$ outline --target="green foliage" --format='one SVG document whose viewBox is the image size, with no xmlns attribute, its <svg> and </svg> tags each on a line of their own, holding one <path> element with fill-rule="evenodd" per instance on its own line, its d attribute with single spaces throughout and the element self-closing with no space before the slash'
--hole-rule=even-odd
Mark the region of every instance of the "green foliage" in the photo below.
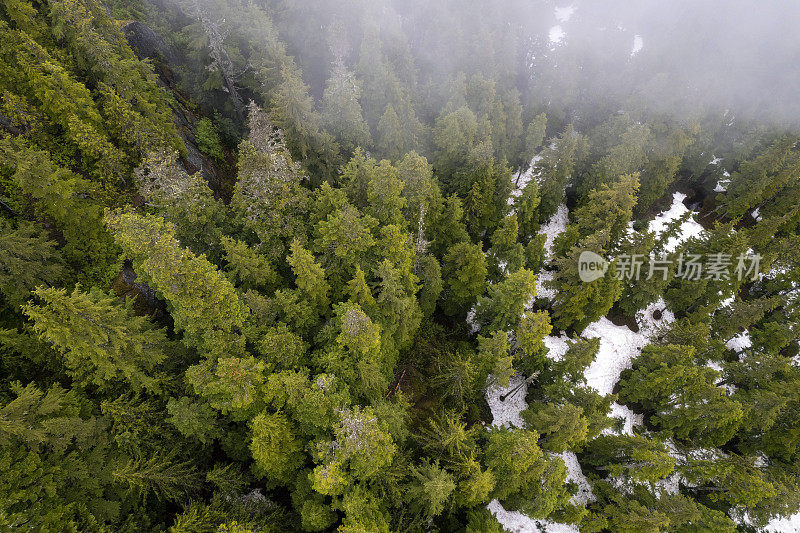
<svg viewBox="0 0 800 533">
<path fill-rule="evenodd" d="M 183 436 L 196 438 L 203 444 L 211 443 L 219 434 L 216 413 L 208 404 L 197 402 L 187 397 L 176 398 L 170 398 L 167 405 L 167 411 L 170 415 L 168 421 L 174 425 Z"/>
<path fill-rule="evenodd" d="M 506 501 L 532 517 L 548 516 L 552 511 L 565 505 L 569 498 L 564 482 L 566 477 L 566 469 L 563 462 L 560 458 L 547 459 L 538 445 L 538 435 L 535 431 L 495 429 L 489 433 L 486 454 L 487 466 L 494 472 L 496 477 L 505 481 L 496 485 L 492 496 Z"/>
<path fill-rule="evenodd" d="M 114 459 L 103 420 L 82 413 L 81 405 L 83 401 L 75 391 L 66 391 L 57 385 L 45 391 L 32 384 L 23 387 L 20 383 L 12 383 L 11 388 L 13 398 L 3 404 L 0 410 L 0 463 L 5 473 L 0 488 L 0 503 L 4 524 L 13 529 L 23 527 L 101 530 L 100 523 L 117 519 L 121 505 L 120 497 L 107 497 L 106 491 L 112 488 L 113 479 L 107 462 Z"/>
<path fill-rule="evenodd" d="M 214 363 L 208 360 L 188 368 L 185 374 L 186 382 L 190 384 L 198 395 L 205 397 L 212 407 L 224 413 L 242 411 L 246 413 L 253 410 L 262 395 L 260 387 L 265 380 L 264 372 L 265 364 L 251 356 L 244 358 L 233 357 L 221 358 Z"/>
<path fill-rule="evenodd" d="M 585 442 L 588 432 L 588 422 L 582 415 L 584 410 L 569 403 L 562 406 L 535 404 L 522 412 L 522 416 L 528 428 L 536 431 L 541 435 L 539 443 L 542 448 L 548 451 L 559 453 L 571 449 L 579 447 Z"/>
<path fill-rule="evenodd" d="M 248 313 L 231 284 L 217 269 L 202 256 L 198 256 L 181 247 L 174 235 L 174 226 L 157 217 L 137 214 L 130 211 L 107 211 L 106 223 L 114 234 L 117 241 L 142 275 L 149 280 L 171 305 L 176 326 L 185 333 L 185 340 L 190 346 L 204 349 L 210 358 L 231 350 L 235 353 L 242 340 L 240 332 Z"/>
<path fill-rule="evenodd" d="M 0 153 L 4 162 L 2 166 L 9 168 L 11 185 L 7 188 L 20 197 L 21 207 L 34 213 L 36 217 L 48 223 L 62 235 L 64 243 L 60 250 L 66 262 L 73 267 L 75 281 L 91 284 L 108 284 L 118 272 L 119 251 L 110 235 L 104 228 L 102 206 L 91 199 L 96 196 L 102 196 L 102 192 L 92 183 L 69 170 L 53 163 L 52 155 L 46 151 L 35 149 L 21 138 L 0 138 Z"/>
<path fill-rule="evenodd" d="M 213 122 L 208 117 L 203 117 L 197 124 L 195 133 L 197 145 L 200 151 L 215 160 L 221 161 L 224 156 L 219 135 Z"/>
<path fill-rule="evenodd" d="M 34 224 L 23 222 L 17 230 L 4 221 L 0 220 L 0 291 L 9 306 L 18 307 L 28 299 L 33 289 L 40 285 L 55 285 L 65 276 L 63 262 L 54 242 L 50 240 Z"/>
<path fill-rule="evenodd" d="M 119 304 L 111 297 L 96 289 L 85 294 L 78 286 L 70 295 L 66 290 L 40 287 L 34 293 L 39 304 L 30 302 L 23 307 L 24 314 L 33 321 L 32 329 L 43 339 L 53 344 L 63 355 L 68 372 L 77 386 L 84 387 L 93 385 L 102 389 L 110 386 L 114 381 L 125 380 L 136 390 L 144 388 L 155 392 L 160 386 L 153 373 L 166 356 L 167 342 L 165 333 L 155 328 L 146 317 L 134 316 L 130 302 L 125 305 Z"/>
<path fill-rule="evenodd" d="M 485 258 L 479 247 L 469 242 L 460 242 L 453 246 L 446 254 L 443 259 L 442 274 L 445 284 L 442 307 L 445 312 L 452 315 L 464 312 L 485 291 L 487 271 Z"/>
<path fill-rule="evenodd" d="M 359 100 L 361 92 L 361 87 L 353 72 L 348 70 L 342 62 L 337 62 L 326 85 L 322 105 L 322 123 L 330 133 L 334 135 L 345 150 L 352 150 L 358 147 L 368 147 L 371 143 L 369 128 L 364 120 Z"/>
<path fill-rule="evenodd" d="M 414 483 L 408 487 L 407 496 L 415 503 L 423 508 L 426 515 L 430 517 L 435 517 L 443 512 L 450 497 L 455 489 L 455 484 L 451 474 L 440 467 L 438 463 L 425 462 L 418 467 L 412 467 L 411 474 Z"/>
<path fill-rule="evenodd" d="M 154 456 L 147 459 L 133 459 L 115 468 L 111 474 L 114 481 L 126 487 L 130 494 L 138 494 L 143 497 L 152 494 L 159 499 L 170 500 L 181 500 L 192 494 L 198 489 L 199 481 L 197 473 L 188 461 L 179 463 L 158 456 Z"/>
<path fill-rule="evenodd" d="M 221 242 L 224 250 L 227 263 L 226 270 L 232 282 L 242 290 L 267 290 L 278 282 L 278 275 L 268 258 L 260 254 L 241 241 L 235 240 L 228 237 L 223 237 Z"/>
<path fill-rule="evenodd" d="M 284 415 L 280 414 L 261 413 L 252 420 L 252 438 L 250 446 L 255 463 L 254 470 L 257 475 L 277 484 L 284 484 L 288 482 L 302 463 L 301 446 L 294 435 L 291 424 Z"/>
<path fill-rule="evenodd" d="M 564 329 L 571 327 L 578 331 L 607 313 L 622 293 L 622 282 L 616 276 L 615 264 L 611 263 L 604 277 L 587 283 L 580 281 L 578 269 L 580 255 L 584 250 L 593 251 L 602 257 L 604 251 L 602 246 L 607 240 L 607 232 L 602 232 L 592 236 L 584 241 L 583 246 L 573 246 L 565 256 L 555 258 L 556 274 L 550 286 L 556 289 L 557 293 L 554 305 L 553 322 L 556 327 Z"/>
<path fill-rule="evenodd" d="M 273 147 L 260 147 L 251 140 L 241 142 L 238 161 L 239 172 L 231 203 L 234 211 L 249 230 L 253 232 L 259 241 L 259 251 L 272 260 L 280 259 L 285 252 L 288 244 L 295 236 L 303 235 L 302 217 L 308 208 L 308 192 L 300 183 L 306 178 L 298 164 L 292 158 L 281 140 Z M 257 130 L 251 129 L 251 138 L 259 134 Z M 254 109 L 251 114 L 261 113 Z"/>
<path fill-rule="evenodd" d="M 654 483 L 658 480 L 667 478 L 675 469 L 676 460 L 669 455 L 664 444 L 655 440 L 636 435 L 630 436 L 601 436 L 591 441 L 588 447 L 587 463 L 604 472 L 611 477 L 621 477 L 641 482 L 649 482 Z"/>
<path fill-rule="evenodd" d="M 538 42 L 536 26 L 519 22 L 540 19 L 537 5 L 494 1 L 457 6 L 376 0 L 309 6 L 307 2 L 178 1 L 167 7 L 137 0 L 10 0 L 0 5 L 0 530 L 171 532 L 338 531 L 502 531 L 492 500 L 555 529 L 570 523 L 582 531 L 732 532 L 745 516 L 747 526 L 762 530 L 774 518 L 800 511 L 797 334 L 800 186 L 796 127 L 692 107 L 679 117 L 650 107 L 627 85 L 635 80 L 654 94 L 663 83 L 637 67 L 643 58 L 625 62 L 637 75 L 610 80 L 566 47 L 557 56 L 530 48 Z M 678 244 L 675 253 L 762 256 L 761 274 L 746 279 L 681 279 L 673 268 L 665 279 L 616 280 L 621 262 L 611 262 L 605 277 L 586 284 L 579 279 L 578 256 L 587 249 L 608 258 L 630 253 L 645 256 L 643 274 L 690 214 L 658 235 L 644 231 L 653 214 L 679 189 L 699 204 L 700 236 Z M 615 335 L 587 339 L 578 335 L 590 322 L 612 320 L 620 334 L 636 345 L 630 366 L 621 372 L 614 394 L 601 395 L 589 386 L 615 350 L 623 357 Z M 677 319 L 622 335 L 639 311 L 656 302 Z M 624 82 L 618 94 L 598 98 L 579 84 L 598 75 L 603 87 Z M 511 425 L 495 426 L 497 409 L 507 410 L 524 394 L 527 405 Z M 540 228 L 560 207 L 570 224 L 553 242 L 554 224 Z M 155 45 L 152 60 L 139 61 L 120 28 L 133 43 Z M 205 156 L 202 173 L 181 139 L 191 139 Z M 584 505 L 585 487 L 575 494 L 579 466 L 594 495 Z M 540 279 L 555 295 L 534 299 Z M 733 350 L 725 345 L 736 335 L 751 345 Z M 515 375 L 524 385 L 497 397 Z"/>
<path fill-rule="evenodd" d="M 743 418 L 742 405 L 729 398 L 725 390 L 715 385 L 718 374 L 714 369 L 697 366 L 694 362 L 694 349 L 688 346 L 669 345 L 661 347 L 649 346 L 644 349 L 633 373 L 623 383 L 619 397 L 625 401 L 635 402 L 655 412 L 651 420 L 661 428 L 673 431 L 677 438 L 702 446 L 721 446 L 734 436 Z"/>
<path fill-rule="evenodd" d="M 476 318 L 489 331 L 514 329 L 521 320 L 524 309 L 536 291 L 536 277 L 534 273 L 523 268 L 510 275 L 500 283 L 489 285 L 488 296 L 480 298 L 476 306 Z"/>
</svg>

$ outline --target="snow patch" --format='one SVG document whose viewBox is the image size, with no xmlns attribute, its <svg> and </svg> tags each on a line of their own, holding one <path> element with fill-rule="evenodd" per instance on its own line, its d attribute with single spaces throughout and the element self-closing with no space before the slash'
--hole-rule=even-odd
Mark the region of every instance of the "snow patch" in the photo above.
<svg viewBox="0 0 800 533">
<path fill-rule="evenodd" d="M 519 428 L 525 426 L 520 413 L 527 408 L 527 404 L 525 400 L 527 392 L 527 384 L 522 376 L 516 375 L 509 382 L 508 387 L 492 387 L 486 391 L 486 401 L 490 408 L 493 418 L 492 425 L 496 427 L 509 427 L 513 426 Z M 504 395 L 504 400 L 499 399 Z"/>
<path fill-rule="evenodd" d="M 556 25 L 551 27 L 549 31 L 549 40 L 552 45 L 557 45 L 561 43 L 566 35 L 561 25 Z"/>
<path fill-rule="evenodd" d="M 630 55 L 633 57 L 637 55 L 643 48 L 643 38 L 637 33 L 634 37 L 632 50 Z"/>
<path fill-rule="evenodd" d="M 719 310 L 730 307 L 734 302 L 735 300 L 735 295 L 732 295 L 722 301 L 718 309 Z"/>
<path fill-rule="evenodd" d="M 562 203 L 558 207 L 555 214 L 544 224 L 540 228 L 538 233 L 546 235 L 544 246 L 544 252 L 545 262 L 549 261 L 553 256 L 552 250 L 556 237 L 566 230 L 569 220 L 569 212 L 566 204 Z M 547 284 L 554 279 L 554 273 L 543 269 L 537 276 L 537 292 L 529 303 L 528 307 L 533 306 L 533 301 L 537 298 L 545 298 L 552 302 L 556 296 L 556 291 Z"/>
<path fill-rule="evenodd" d="M 800 512 L 787 518 L 777 518 L 770 521 L 765 528 L 765 531 L 769 533 L 797 533 L 800 529 Z"/>
<path fill-rule="evenodd" d="M 644 415 L 634 413 L 631 409 L 624 405 L 616 403 L 611 403 L 611 409 L 610 416 L 613 418 L 619 418 L 623 419 L 623 426 L 621 432 L 624 435 L 633 435 L 633 427 L 635 426 L 644 424 Z M 611 428 L 607 428 L 601 432 L 605 435 L 610 435 L 619 434 Z"/>
<path fill-rule="evenodd" d="M 539 233 L 547 236 L 544 245 L 545 257 L 548 261 L 552 256 L 552 247 L 557 236 L 566 230 L 569 220 L 568 216 L 569 212 L 566 204 L 562 203 L 558 207 L 555 213 L 546 224 L 541 226 Z"/>
<path fill-rule="evenodd" d="M 730 173 L 727 171 L 723 171 L 723 178 L 718 181 L 714 189 L 714 192 L 722 193 L 727 191 L 728 186 L 729 186 L 731 181 L 730 177 Z"/>
<path fill-rule="evenodd" d="M 667 307 L 663 298 L 659 298 L 657 301 L 649 305 L 636 313 L 636 321 L 640 329 L 640 333 L 651 339 L 662 327 L 663 327 L 675 321 L 675 315 Z"/>
<path fill-rule="evenodd" d="M 481 325 L 476 321 L 476 310 L 473 306 L 467 314 L 466 319 L 467 324 L 470 326 L 472 336 L 475 334 L 481 329 Z"/>
<path fill-rule="evenodd" d="M 526 171 L 521 174 L 514 180 L 513 187 L 507 202 L 509 206 L 513 204 L 516 198 L 522 195 L 522 192 L 526 185 L 533 179 L 538 178 L 539 173 L 536 169 L 535 166 L 538 161 L 542 159 L 542 155 L 537 155 L 532 158 L 530 165 Z"/>
<path fill-rule="evenodd" d="M 683 203 L 686 197 L 684 193 L 676 192 L 673 195 L 673 202 L 669 210 L 663 212 L 655 217 L 649 224 L 648 229 L 656 234 L 656 237 L 660 236 L 667 228 L 668 225 L 683 216 L 690 211 Z M 695 215 L 681 224 L 678 236 L 670 237 L 665 247 L 666 252 L 672 252 L 683 242 L 693 237 L 701 235 L 705 229 L 695 220 Z"/>
<path fill-rule="evenodd" d="M 577 526 L 557 523 L 547 520 L 535 520 L 518 511 L 507 511 L 498 500 L 494 500 L 488 504 L 487 508 L 501 524 L 505 530 L 511 533 L 579 533 Z"/>
<path fill-rule="evenodd" d="M 726 342 L 726 347 L 731 350 L 737 353 L 741 353 L 752 346 L 752 341 L 750 337 L 749 331 L 745 331 L 735 336 Z"/>
<path fill-rule="evenodd" d="M 622 371 L 631 367 L 631 361 L 640 354 L 641 350 L 648 342 L 647 337 L 640 333 L 635 333 L 626 326 L 616 326 L 607 317 L 603 317 L 599 320 L 587 326 L 581 335 L 585 338 L 600 338 L 600 346 L 595 359 L 585 372 L 586 381 L 588 386 L 593 388 L 603 395 L 611 394 L 617 382 Z"/>
<path fill-rule="evenodd" d="M 570 340 L 565 333 L 562 333 L 560 337 L 546 336 L 543 341 L 548 350 L 547 357 L 554 361 L 560 361 L 569 348 L 568 340 Z"/>
<path fill-rule="evenodd" d="M 552 302 L 555 300 L 556 294 L 556 290 L 551 287 L 546 282 L 551 282 L 554 278 L 554 273 L 550 271 L 542 270 L 537 277 L 536 294 L 534 298 L 545 298 Z"/>
<path fill-rule="evenodd" d="M 584 505 L 596 499 L 592 491 L 591 486 L 583 473 L 579 462 L 574 452 L 567 451 L 560 454 L 567 468 L 567 481 L 576 483 L 578 486 L 578 490 L 571 500 L 572 503 L 578 506 Z"/>
</svg>

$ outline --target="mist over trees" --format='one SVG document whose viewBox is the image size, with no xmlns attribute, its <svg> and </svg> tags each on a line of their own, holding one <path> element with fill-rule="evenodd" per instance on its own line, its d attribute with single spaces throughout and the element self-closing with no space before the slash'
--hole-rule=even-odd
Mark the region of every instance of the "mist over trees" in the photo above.
<svg viewBox="0 0 800 533">
<path fill-rule="evenodd" d="M 796 26 L 800 7 L 789 1 L 588 2 L 365 0 L 7 0 L 0 5 L 0 530 L 251 532 L 260 531 L 490 531 L 673 532 L 774 531 L 800 513 L 800 304 L 800 157 Z M 580 255 L 588 251 L 608 260 L 604 277 L 583 280 Z"/>
</svg>

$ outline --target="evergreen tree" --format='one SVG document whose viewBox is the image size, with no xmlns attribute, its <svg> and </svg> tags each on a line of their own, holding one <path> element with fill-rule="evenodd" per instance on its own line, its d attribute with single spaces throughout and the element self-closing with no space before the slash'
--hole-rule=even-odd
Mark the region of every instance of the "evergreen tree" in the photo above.
<svg viewBox="0 0 800 533">
<path fill-rule="evenodd" d="M 468 242 L 460 242 L 453 246 L 446 254 L 443 259 L 442 269 L 443 277 L 446 281 L 442 305 L 445 312 L 452 315 L 464 312 L 485 290 L 487 272 L 485 258 L 479 247 Z"/>
<path fill-rule="evenodd" d="M 24 314 L 33 321 L 33 330 L 43 338 L 54 344 L 64 357 L 66 366 L 76 385 L 83 387 L 94 385 L 104 390 L 116 381 L 127 381 L 135 390 L 148 389 L 154 391 L 160 387 L 153 373 L 168 354 L 163 352 L 168 348 L 164 332 L 155 328 L 146 317 L 135 316 L 132 311 L 132 301 L 123 306 L 107 295 L 96 289 L 86 293 L 77 288 L 69 295 L 64 289 L 38 288 L 34 294 L 41 304 L 29 303 L 23 307 Z"/>
<path fill-rule="evenodd" d="M 308 192 L 302 185 L 305 175 L 294 161 L 280 139 L 266 151 L 259 149 L 257 145 L 247 140 L 241 144 L 239 152 L 239 173 L 231 204 L 235 212 L 255 234 L 259 240 L 260 251 L 275 261 L 283 256 L 288 241 L 303 234 L 303 217 L 308 207 Z"/>
<path fill-rule="evenodd" d="M 534 173 L 540 176 L 541 204 L 539 212 L 539 222 L 545 222 L 554 214 L 564 198 L 564 192 L 575 168 L 576 160 L 582 152 L 584 138 L 569 125 L 562 135 L 551 141 L 550 146 L 541 155 L 541 159 L 534 164 Z"/>
<path fill-rule="evenodd" d="M 63 262 L 54 242 L 47 239 L 43 232 L 31 223 L 23 222 L 17 230 L 13 229 L 7 222 L 0 220 L 0 292 L 8 305 L 14 307 L 22 305 L 29 297 L 32 290 L 39 285 L 55 285 L 63 278 L 65 273 Z"/>
<path fill-rule="evenodd" d="M 3 422 L 0 432 L 0 462 L 5 473 L 0 488 L 0 507 L 3 513 L 3 523 L 14 530 L 22 527 L 101 530 L 100 524 L 117 519 L 121 508 L 120 496 L 112 496 L 114 489 L 109 464 L 118 458 L 112 450 L 104 420 L 89 415 L 81 409 L 82 400 L 75 391 L 66 391 L 57 385 L 45 391 L 32 384 L 24 386 L 18 383 L 11 385 L 12 397 L 0 407 L 0 418 Z"/>
<path fill-rule="evenodd" d="M 322 123 L 327 130 L 335 136 L 345 150 L 353 150 L 358 147 L 369 147 L 371 143 L 369 128 L 363 117 L 359 101 L 361 90 L 360 84 L 352 71 L 348 70 L 342 60 L 337 60 L 334 64 L 331 75 L 326 85 L 322 103 Z"/>
<path fill-rule="evenodd" d="M 570 498 L 564 483 L 567 471 L 561 458 L 546 459 L 538 444 L 538 435 L 535 431 L 521 430 L 494 429 L 489 433 L 486 451 L 486 462 L 497 478 L 506 481 L 495 486 L 493 496 L 510 504 L 512 508 L 517 507 L 531 517 L 543 517 L 564 506 Z"/>
<path fill-rule="evenodd" d="M 717 372 L 713 369 L 696 366 L 693 361 L 694 348 L 685 346 L 668 345 L 662 347 L 646 346 L 633 372 L 623 383 L 619 396 L 623 401 L 639 403 L 644 407 L 655 412 L 651 419 L 656 426 L 672 431 L 677 438 L 700 446 L 721 446 L 730 440 L 739 427 L 743 416 L 742 405 L 728 397 L 724 389 L 715 386 Z"/>
<path fill-rule="evenodd" d="M 125 252 L 126 256 L 134 262 L 134 267 L 171 305 L 176 327 L 184 332 L 184 340 L 190 346 L 203 349 L 206 356 L 213 357 L 241 350 L 243 338 L 240 333 L 249 312 L 237 295 L 233 286 L 218 269 L 202 256 L 198 256 L 181 247 L 174 234 L 174 226 L 157 217 L 119 210 L 106 212 L 106 223 Z"/>
<path fill-rule="evenodd" d="M 252 431 L 253 435 L 250 446 L 255 464 L 254 469 L 257 475 L 264 477 L 270 481 L 279 484 L 284 484 L 293 478 L 293 474 L 302 464 L 302 449 L 295 436 L 291 425 L 284 415 L 280 414 L 261 413 L 252 420 Z"/>
<path fill-rule="evenodd" d="M 521 319 L 526 305 L 531 299 L 536 290 L 536 277 L 531 271 L 520 269 L 510 275 L 501 282 L 489 286 L 488 296 L 480 298 L 476 306 L 476 319 L 482 323 L 487 331 L 514 329 Z"/>
<path fill-rule="evenodd" d="M 667 478 L 675 470 L 676 460 L 667 453 L 666 447 L 662 442 L 639 435 L 603 435 L 591 441 L 587 448 L 586 463 L 605 473 L 610 477 L 641 482 L 647 482 L 654 483 L 659 480 Z"/>
</svg>

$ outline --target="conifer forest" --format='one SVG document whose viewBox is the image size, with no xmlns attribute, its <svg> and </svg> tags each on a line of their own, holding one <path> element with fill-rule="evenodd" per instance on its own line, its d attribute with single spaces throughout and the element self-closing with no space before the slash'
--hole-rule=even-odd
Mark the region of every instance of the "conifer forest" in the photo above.
<svg viewBox="0 0 800 533">
<path fill-rule="evenodd" d="M 402 533 L 800 533 L 800 19 L 796 0 L 181 0 L 1 0 L 0 5 L 0 532 L 232 533 L 279 532 Z"/>
</svg>

